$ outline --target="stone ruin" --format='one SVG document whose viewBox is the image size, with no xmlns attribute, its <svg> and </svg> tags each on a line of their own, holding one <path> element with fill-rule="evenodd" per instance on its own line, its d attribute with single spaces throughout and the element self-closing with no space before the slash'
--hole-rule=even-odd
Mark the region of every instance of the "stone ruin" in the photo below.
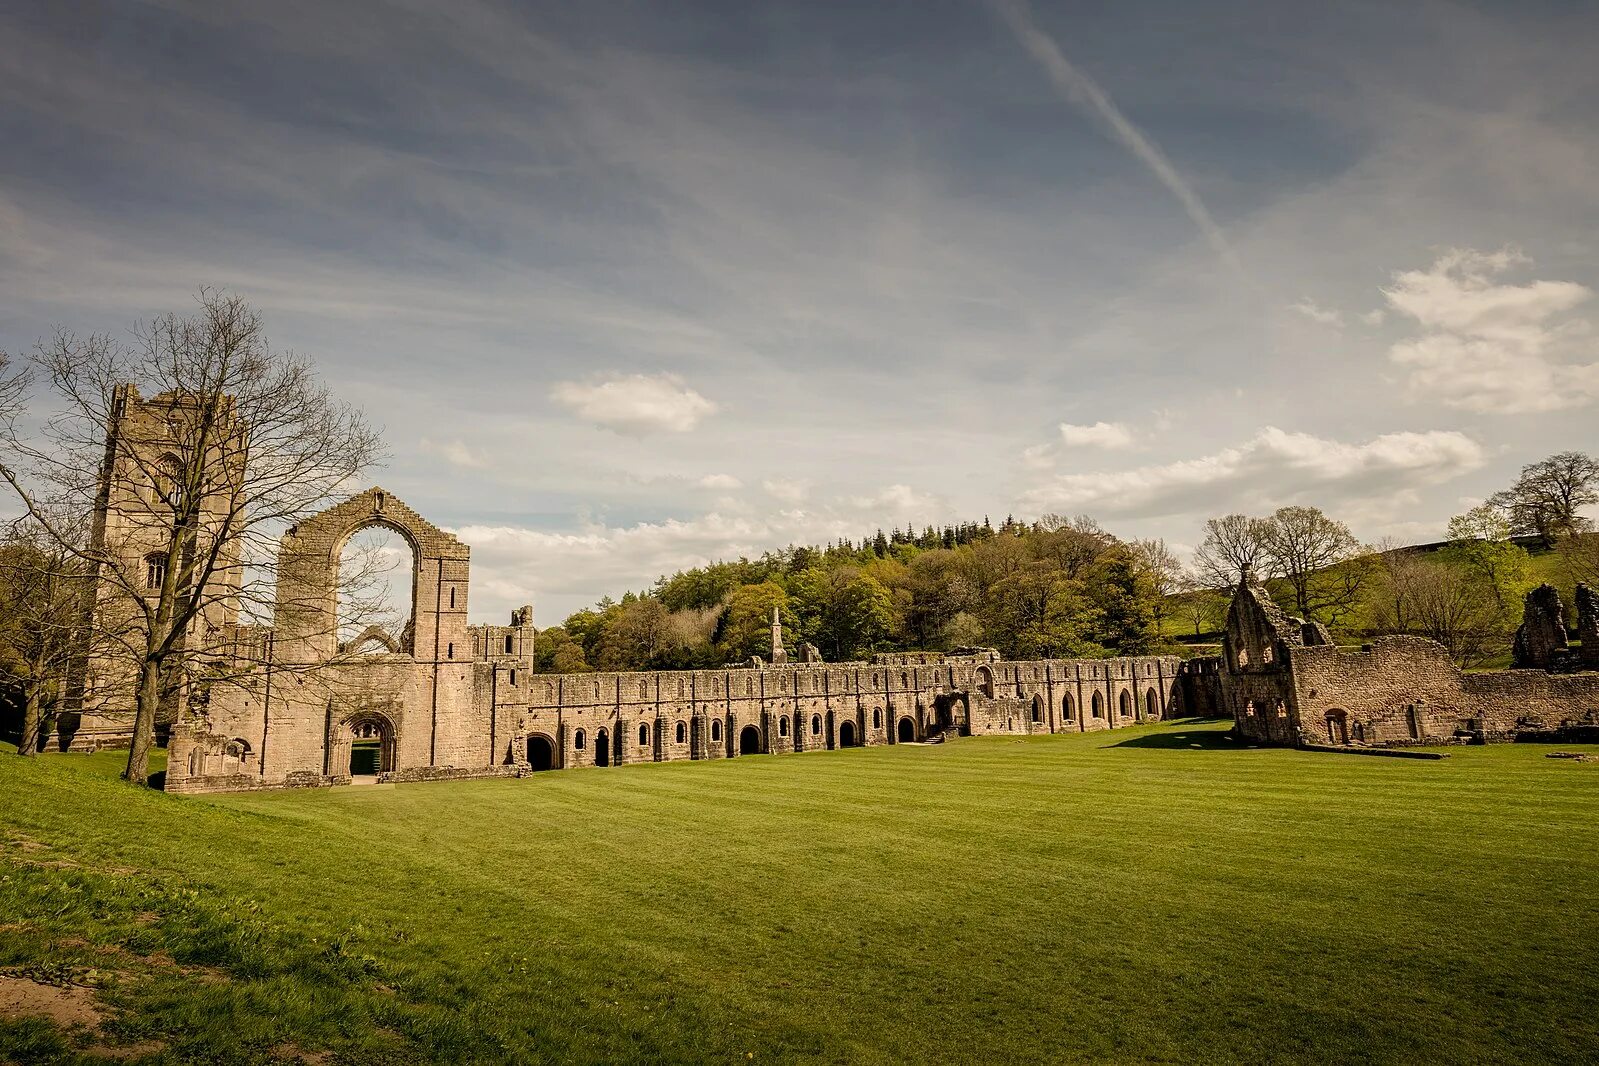
<svg viewBox="0 0 1599 1066">
<path fill-rule="evenodd" d="M 1579 583 L 1576 587 L 1575 599 L 1578 615 L 1578 636 L 1580 644 L 1577 655 L 1583 669 L 1599 669 L 1599 596 L 1585 583 Z"/>
<path fill-rule="evenodd" d="M 1557 589 L 1549 584 L 1542 584 L 1528 594 L 1525 601 L 1523 622 L 1516 632 L 1512 655 L 1512 666 L 1518 669 L 1562 670 L 1571 668 L 1572 660 L 1565 624 L 1564 607 Z"/>
</svg>

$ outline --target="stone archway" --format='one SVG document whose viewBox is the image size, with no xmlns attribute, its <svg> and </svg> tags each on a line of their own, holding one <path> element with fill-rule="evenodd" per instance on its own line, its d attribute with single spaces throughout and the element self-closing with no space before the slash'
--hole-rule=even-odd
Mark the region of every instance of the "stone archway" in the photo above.
<svg viewBox="0 0 1599 1066">
<path fill-rule="evenodd" d="M 897 740 L 901 743 L 913 743 L 916 739 L 915 723 L 908 717 L 901 717 L 898 722 L 897 731 Z"/>
<path fill-rule="evenodd" d="M 547 771 L 555 768 L 555 745 L 549 737 L 542 734 L 530 734 L 527 739 L 527 754 L 529 766 L 532 771 Z"/>
<path fill-rule="evenodd" d="M 855 724 L 850 721 L 842 721 L 838 727 L 838 747 L 847 748 L 857 746 L 857 741 Z"/>
<path fill-rule="evenodd" d="M 342 722 L 331 754 L 329 771 L 336 775 L 347 775 L 353 780 L 375 781 L 379 774 L 388 773 L 396 769 L 397 736 L 393 723 L 387 716 L 374 712 L 360 712 Z"/>
<path fill-rule="evenodd" d="M 596 733 L 594 739 L 594 765 L 598 767 L 609 767 L 611 763 L 610 737 L 608 731 L 600 728 Z"/>
<path fill-rule="evenodd" d="M 738 748 L 738 755 L 752 755 L 761 753 L 761 740 L 760 731 L 754 724 L 743 728 L 739 733 Z"/>
<path fill-rule="evenodd" d="M 1344 746 L 1349 744 L 1347 715 L 1344 710 L 1335 708 L 1326 712 L 1325 721 L 1329 744 Z"/>
</svg>

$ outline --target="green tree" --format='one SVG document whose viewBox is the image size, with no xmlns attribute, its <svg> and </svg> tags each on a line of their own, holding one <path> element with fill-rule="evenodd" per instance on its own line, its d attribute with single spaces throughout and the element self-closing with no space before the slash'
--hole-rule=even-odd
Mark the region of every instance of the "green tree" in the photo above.
<svg viewBox="0 0 1599 1066">
<path fill-rule="evenodd" d="M 1079 585 L 1057 569 L 1044 563 L 1035 563 L 997 581 L 985 599 L 985 635 L 1008 657 L 1028 659 L 1045 658 L 1092 653 L 1084 639 L 1084 629 L 1090 615 L 1080 593 Z"/>
<path fill-rule="evenodd" d="M 1121 655 L 1140 655 L 1149 653 L 1155 646 L 1154 612 L 1155 590 L 1148 571 L 1141 563 L 1136 552 L 1127 546 L 1119 546 L 1107 553 L 1096 568 L 1091 586 L 1099 611 L 1096 634 L 1099 643 Z"/>
<path fill-rule="evenodd" d="M 758 584 L 740 586 L 730 594 L 718 621 L 715 642 L 721 662 L 737 662 L 757 656 L 769 658 L 771 654 L 770 625 L 773 610 L 777 609 L 781 622 L 792 631 L 797 629 L 797 621 L 789 606 L 789 596 L 785 589 L 774 581 L 765 581 Z"/>
<path fill-rule="evenodd" d="M 1530 585 L 1529 576 L 1531 557 L 1525 549 L 1511 540 L 1512 528 L 1509 518 L 1499 509 L 1484 503 L 1451 519 L 1448 527 L 1449 543 L 1443 550 L 1443 557 L 1484 580 L 1497 607 L 1503 610 L 1519 608 L 1521 600 Z"/>
</svg>

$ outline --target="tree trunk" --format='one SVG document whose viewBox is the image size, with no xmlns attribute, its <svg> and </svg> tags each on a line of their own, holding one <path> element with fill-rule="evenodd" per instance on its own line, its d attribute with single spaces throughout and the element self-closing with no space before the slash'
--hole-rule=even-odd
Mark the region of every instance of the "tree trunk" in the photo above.
<svg viewBox="0 0 1599 1066">
<path fill-rule="evenodd" d="M 39 748 L 42 715 L 40 694 L 37 680 L 32 680 L 27 689 L 21 734 L 18 750 L 19 755 L 30 756 L 35 755 Z"/>
<path fill-rule="evenodd" d="M 149 754 L 153 744 L 154 726 L 160 703 L 160 663 L 146 658 L 141 664 L 140 679 L 132 739 L 130 745 L 127 767 L 123 776 L 127 780 L 141 785 L 147 783 Z"/>
</svg>

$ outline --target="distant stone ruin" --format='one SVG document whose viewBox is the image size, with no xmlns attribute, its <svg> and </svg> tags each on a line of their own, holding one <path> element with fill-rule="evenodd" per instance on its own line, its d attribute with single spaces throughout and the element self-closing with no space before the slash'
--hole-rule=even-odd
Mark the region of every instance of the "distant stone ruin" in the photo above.
<svg viewBox="0 0 1599 1066">
<path fill-rule="evenodd" d="M 1512 663 L 1517 669 L 1566 669 L 1570 660 L 1570 651 L 1565 624 L 1564 608 L 1557 589 L 1550 584 L 1542 584 L 1528 594 L 1525 600 L 1523 621 L 1515 636 L 1512 652 Z"/>
<path fill-rule="evenodd" d="M 1241 738 L 1275 745 L 1363 748 L 1424 744 L 1552 739 L 1599 742 L 1599 675 L 1587 642 L 1599 620 L 1594 593 L 1580 585 L 1577 598 L 1584 651 L 1573 657 L 1566 639 L 1558 593 L 1547 584 L 1529 593 L 1515 651 L 1515 670 L 1463 673 L 1441 643 L 1414 636 L 1383 636 L 1355 652 L 1332 645 L 1323 632 L 1283 613 L 1262 587 L 1246 581 L 1239 586 L 1229 611 L 1220 666 L 1220 696 Z"/>
</svg>

